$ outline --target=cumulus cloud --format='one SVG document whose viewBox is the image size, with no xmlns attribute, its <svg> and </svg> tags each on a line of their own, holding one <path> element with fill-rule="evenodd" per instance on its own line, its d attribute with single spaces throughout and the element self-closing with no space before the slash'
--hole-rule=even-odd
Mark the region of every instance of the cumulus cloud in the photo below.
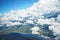
<svg viewBox="0 0 60 40">
<path fill-rule="evenodd" d="M 60 16 L 59 14 L 54 22 L 53 21 L 50 27 L 49 25 L 49 30 L 52 30 L 53 34 L 56 35 L 60 35 Z"/>
<path fill-rule="evenodd" d="M 52 30 L 53 34 L 56 35 L 60 35 L 60 23 L 56 23 L 56 22 L 51 25 L 53 26 L 49 26 L 49 29 Z"/>
<path fill-rule="evenodd" d="M 3 17 L 8 20 L 9 19 L 20 19 L 20 17 L 24 17 L 22 18 L 29 16 L 27 15 L 31 16 L 29 15 L 34 16 L 39 16 L 39 17 L 45 13 L 50 13 L 52 11 L 56 11 L 60 9 L 58 5 L 58 7 L 55 6 L 59 4 L 59 1 L 57 0 L 51 0 L 53 1 L 49 0 L 40 0 L 36 3 L 34 3 L 34 5 L 32 7 L 28 8 L 25 10 L 26 9 L 14 11 L 12 9 L 11 12 L 10 12 Z"/>
<path fill-rule="evenodd" d="M 32 29 L 31 27 L 32 33 L 33 34 L 40 34 L 38 31 L 41 29 L 38 27 L 33 27 Z"/>
<path fill-rule="evenodd" d="M 53 18 L 49 19 L 38 19 L 38 23 L 42 25 L 47 24 L 51 25 L 51 24 L 55 22 L 55 19 Z"/>
<path fill-rule="evenodd" d="M 51 13 L 49 12 L 60 10 L 60 7 L 56 7 L 56 4 L 57 6 L 60 2 L 57 0 L 40 0 L 40 6 L 39 4 L 40 8 L 40 11 L 46 13 Z"/>
</svg>

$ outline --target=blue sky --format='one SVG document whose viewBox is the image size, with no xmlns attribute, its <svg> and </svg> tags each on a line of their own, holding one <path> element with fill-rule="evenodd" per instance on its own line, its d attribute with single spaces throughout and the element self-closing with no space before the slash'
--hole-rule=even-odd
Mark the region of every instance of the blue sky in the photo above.
<svg viewBox="0 0 60 40">
<path fill-rule="evenodd" d="M 16 10 L 21 9 L 25 9 L 32 6 L 34 3 L 38 2 L 38 0 L 0 0 L 0 13 L 10 12 L 8 11 L 12 10 Z"/>
</svg>

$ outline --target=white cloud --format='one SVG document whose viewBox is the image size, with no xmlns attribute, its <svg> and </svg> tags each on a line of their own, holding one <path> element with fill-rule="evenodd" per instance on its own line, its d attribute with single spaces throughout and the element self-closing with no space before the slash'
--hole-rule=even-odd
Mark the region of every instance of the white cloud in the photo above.
<svg viewBox="0 0 60 40">
<path fill-rule="evenodd" d="M 26 23 L 34 24 L 32 23 L 35 21 L 31 20 L 27 20 Z"/>
<path fill-rule="evenodd" d="M 60 10 L 60 6 L 57 4 L 60 4 L 58 0 L 38 0 L 40 1 L 36 3 L 31 7 L 27 9 L 30 14 L 31 15 L 36 16 L 40 16 L 44 14 L 45 13 L 49 13 L 53 11 L 57 11 Z M 58 6 L 57 7 L 57 5 L 58 5 Z"/>
<path fill-rule="evenodd" d="M 41 29 L 38 27 L 34 27 L 29 30 L 32 30 L 32 34 L 40 34 L 38 31 Z"/>
<path fill-rule="evenodd" d="M 8 21 L 7 26 L 11 26 L 20 25 L 22 24 L 19 22 L 13 22 L 15 23 L 11 22 L 9 22 Z"/>
<path fill-rule="evenodd" d="M 50 27 L 49 25 L 49 29 L 52 30 L 54 35 L 60 35 L 60 15 L 58 15 L 57 20 L 53 22 L 52 23 Z"/>
<path fill-rule="evenodd" d="M 54 26 L 49 26 L 49 29 L 52 30 L 53 30 Z"/>
<path fill-rule="evenodd" d="M 60 35 L 60 23 L 59 23 L 56 22 L 52 24 L 52 26 L 49 26 L 49 29 L 52 30 L 53 34 L 56 35 Z"/>
<path fill-rule="evenodd" d="M 50 24 L 50 25 L 55 22 L 55 19 L 53 18 L 49 19 L 38 19 L 38 22 L 37 23 L 42 25 L 46 24 Z"/>
<path fill-rule="evenodd" d="M 49 12 L 58 10 L 58 8 L 60 9 L 59 7 L 56 7 L 57 4 L 58 6 L 59 1 L 57 0 L 40 0 L 40 7 L 41 11 L 45 13 L 48 12 L 49 14 Z"/>
</svg>

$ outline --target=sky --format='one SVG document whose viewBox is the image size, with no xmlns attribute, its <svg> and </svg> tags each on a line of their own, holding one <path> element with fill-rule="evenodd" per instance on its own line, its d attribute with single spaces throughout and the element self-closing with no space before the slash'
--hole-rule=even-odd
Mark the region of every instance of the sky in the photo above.
<svg viewBox="0 0 60 40">
<path fill-rule="evenodd" d="M 32 5 L 38 1 L 39 0 L 0 0 L 0 13 L 4 13 L 3 14 L 10 11 L 11 10 L 25 9 L 31 7 Z"/>
</svg>

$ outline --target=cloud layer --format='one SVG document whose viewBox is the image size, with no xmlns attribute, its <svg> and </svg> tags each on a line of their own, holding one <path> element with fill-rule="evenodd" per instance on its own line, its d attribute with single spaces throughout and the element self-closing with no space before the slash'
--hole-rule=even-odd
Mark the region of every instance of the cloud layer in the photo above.
<svg viewBox="0 0 60 40">
<path fill-rule="evenodd" d="M 60 1 L 59 0 L 39 0 L 37 3 L 34 3 L 34 5 L 31 6 L 30 8 L 24 9 L 23 10 L 17 10 L 17 11 L 12 10 L 10 12 L 5 14 L 4 16 L 2 16 L 2 18 L 0 19 L 1 20 L 1 23 L 3 25 L 3 24 L 6 24 L 7 26 L 21 25 L 25 23 L 34 23 L 34 22 L 41 25 L 44 25 L 44 24 L 49 24 L 50 26 L 49 26 L 49 30 L 52 30 L 53 33 L 54 33 L 54 35 L 60 35 Z M 21 23 L 22 20 L 24 23 Z M 58 15 L 55 17 L 55 15 Z M 48 17 L 50 17 L 49 19 Z M 54 15 L 54 16 L 51 16 Z M 1 16 L 1 14 L 0 15 Z M 57 12 L 58 12 L 58 13 Z M 55 17 L 55 18 L 54 17 Z"/>
</svg>

